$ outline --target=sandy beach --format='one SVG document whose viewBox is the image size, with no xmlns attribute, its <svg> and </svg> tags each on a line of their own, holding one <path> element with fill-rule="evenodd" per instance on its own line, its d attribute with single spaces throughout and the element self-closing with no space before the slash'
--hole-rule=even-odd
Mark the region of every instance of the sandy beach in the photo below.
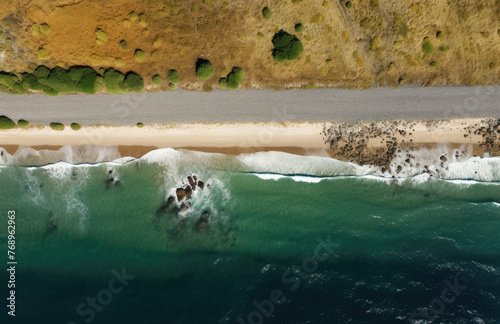
<svg viewBox="0 0 500 324">
<path fill-rule="evenodd" d="M 64 147 L 94 147 L 109 148 L 106 154 L 85 155 L 85 158 L 75 156 L 75 150 L 68 156 L 59 154 L 49 159 L 51 163 L 66 159 L 69 162 L 101 162 L 127 156 L 138 158 L 150 151 L 160 148 L 186 149 L 235 155 L 260 151 L 278 151 L 301 155 L 328 156 L 341 160 L 386 167 L 399 151 L 413 152 L 423 148 L 432 148 L 445 142 L 450 148 L 459 148 L 463 156 L 500 156 L 500 127 L 497 119 L 481 119 L 469 118 L 440 121 L 395 121 L 351 123 L 298 122 L 274 123 L 223 123 L 162 124 L 146 125 L 140 128 L 136 126 L 87 126 L 76 132 L 69 127 L 61 131 L 52 130 L 49 126 L 32 125 L 27 129 L 18 128 L 0 131 L 0 147 L 9 155 L 15 155 L 20 147 L 23 151 L 27 146 L 39 152 L 57 151 Z M 18 158 L 29 164 L 29 160 L 34 155 L 17 153 Z M 41 163 L 38 157 L 36 165 Z"/>
</svg>

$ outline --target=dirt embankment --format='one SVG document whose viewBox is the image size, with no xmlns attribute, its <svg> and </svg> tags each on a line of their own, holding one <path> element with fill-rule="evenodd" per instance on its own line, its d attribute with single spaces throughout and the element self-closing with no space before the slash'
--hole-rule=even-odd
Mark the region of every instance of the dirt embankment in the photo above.
<svg viewBox="0 0 500 324">
<path fill-rule="evenodd" d="M 217 86 L 219 78 L 227 75 L 235 65 L 246 72 L 241 88 L 341 87 L 352 88 L 367 88 L 375 84 L 396 86 L 401 84 L 442 85 L 498 84 L 500 80 L 500 23 L 499 18 L 500 0 L 462 1 L 338 0 L 279 0 L 274 1 L 218 0 L 119 0 L 111 1 L 89 0 L 19 0 L 0 2 L 0 71 L 19 73 L 33 70 L 38 65 L 69 67 L 75 65 L 86 65 L 94 68 L 111 67 L 124 72 L 134 71 L 145 78 L 147 91 L 167 90 L 168 81 L 157 87 L 151 82 L 152 75 L 159 74 L 166 79 L 167 70 L 176 69 L 182 80 L 178 86 L 193 90 L 209 90 Z M 304 50 L 297 59 L 287 62 L 275 62 L 272 57 L 272 36 L 281 29 L 296 35 L 304 45 Z M 195 63 L 198 58 L 211 60 L 215 70 L 213 77 L 206 81 L 196 80 Z M 144 51 L 146 59 L 139 63 L 133 55 L 137 49 Z M 267 6 L 273 14 L 268 20 L 263 17 L 262 9 Z M 98 28 L 105 33 L 105 41 L 96 39 Z M 303 32 L 296 31 L 294 25 L 301 23 L 304 27 Z M 127 42 L 126 49 L 119 45 L 122 40 Z"/>
</svg>

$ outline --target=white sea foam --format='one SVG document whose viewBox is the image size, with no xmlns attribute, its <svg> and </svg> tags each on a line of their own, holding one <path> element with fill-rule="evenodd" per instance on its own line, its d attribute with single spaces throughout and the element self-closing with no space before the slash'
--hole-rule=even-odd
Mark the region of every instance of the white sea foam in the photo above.
<svg viewBox="0 0 500 324">
<path fill-rule="evenodd" d="M 170 189 L 172 185 L 192 173 L 199 173 L 201 178 L 212 176 L 216 171 L 229 171 L 253 173 L 263 179 L 279 180 L 285 176 L 290 177 L 295 181 L 315 183 L 322 181 L 330 177 L 340 177 L 353 176 L 380 181 L 409 179 L 416 184 L 426 182 L 431 178 L 437 178 L 451 180 L 457 184 L 470 185 L 478 181 L 485 182 L 500 181 L 500 157 L 472 157 L 468 155 L 468 148 L 464 147 L 463 151 L 449 148 L 443 144 L 434 149 L 424 149 L 412 152 L 399 152 L 394 159 L 389 170 L 382 172 L 381 168 L 367 165 L 361 166 L 353 163 L 340 161 L 329 157 L 303 156 L 280 152 L 262 152 L 233 156 L 216 153 L 208 153 L 185 150 L 163 149 L 151 151 L 138 160 L 128 157 L 114 159 L 110 162 L 104 162 L 109 168 L 130 163 L 139 163 L 138 167 L 143 163 L 160 165 L 164 171 L 166 189 Z M 69 177 L 69 169 L 75 167 L 89 167 L 95 165 L 89 163 L 73 165 L 67 162 L 60 162 L 43 166 L 55 180 Z M 5 151 L 0 161 L 0 165 L 16 165 Z M 67 148 L 66 156 L 70 157 L 76 150 Z M 408 153 L 413 156 L 411 163 L 406 162 Z M 24 153 L 35 157 L 36 153 L 28 150 Z M 397 169 L 399 165 L 403 166 L 398 173 Z M 440 158 L 446 155 L 446 159 Z"/>
</svg>

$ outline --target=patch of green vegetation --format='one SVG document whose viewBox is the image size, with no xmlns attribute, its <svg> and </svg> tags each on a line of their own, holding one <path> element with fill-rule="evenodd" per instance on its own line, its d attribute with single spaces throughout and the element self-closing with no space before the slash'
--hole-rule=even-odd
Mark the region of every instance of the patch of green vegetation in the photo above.
<svg viewBox="0 0 500 324">
<path fill-rule="evenodd" d="M 495 63 L 491 62 L 489 65 L 489 68 L 492 69 L 496 66 Z"/>
<path fill-rule="evenodd" d="M 438 67 L 438 66 L 437 62 L 434 61 L 430 63 L 430 66 L 433 67 Z"/>
<path fill-rule="evenodd" d="M 450 46 L 439 46 L 438 50 L 442 52 L 448 51 L 450 48 Z"/>
<path fill-rule="evenodd" d="M 50 54 L 48 50 L 42 47 L 43 48 L 39 48 L 38 53 L 39 58 L 42 59 L 46 59 L 50 57 Z"/>
<path fill-rule="evenodd" d="M 44 23 L 39 26 L 39 29 L 42 34 L 46 36 L 48 36 L 50 35 L 52 30 L 51 28 L 48 24 Z"/>
<path fill-rule="evenodd" d="M 176 83 L 180 82 L 180 78 L 177 71 L 174 69 L 170 69 L 167 75 L 167 76 L 170 82 L 175 83 Z"/>
<path fill-rule="evenodd" d="M 141 13 L 138 18 L 138 21 L 139 23 L 142 27 L 146 27 L 148 25 L 148 21 L 147 16 L 143 13 Z"/>
<path fill-rule="evenodd" d="M 71 92 L 75 91 L 76 83 L 71 77 L 67 71 L 60 67 L 56 67 L 52 69 L 48 77 L 44 78 L 38 78 L 38 82 L 51 88 L 59 92 Z"/>
<path fill-rule="evenodd" d="M 76 86 L 76 90 L 79 92 L 90 94 L 95 94 L 97 90 L 98 86 L 97 79 L 98 76 L 96 72 L 92 70 L 82 75 L 81 79 L 78 82 Z"/>
<path fill-rule="evenodd" d="M 128 72 L 125 76 L 124 82 L 123 83 L 124 91 L 127 92 L 139 92 L 143 90 L 144 86 L 144 82 L 143 78 L 139 75 L 133 72 Z"/>
<path fill-rule="evenodd" d="M 142 50 L 138 49 L 137 49 L 134 54 L 135 58 L 138 62 L 144 62 L 146 58 L 145 54 Z"/>
<path fill-rule="evenodd" d="M 128 44 L 126 40 L 121 40 L 119 44 L 121 49 L 124 50 L 126 50 L 128 48 Z"/>
<path fill-rule="evenodd" d="M 153 84 L 154 83 L 156 85 L 161 85 L 162 81 L 163 81 L 162 77 L 158 74 L 157 74 L 152 77 Z"/>
<path fill-rule="evenodd" d="M 438 31 L 436 34 L 436 38 L 441 39 L 444 37 L 444 33 L 442 31 Z"/>
<path fill-rule="evenodd" d="M 55 122 L 51 123 L 50 124 L 50 128 L 56 131 L 60 131 L 64 130 L 65 126 L 63 124 Z"/>
<path fill-rule="evenodd" d="M 129 15 L 129 20 L 132 22 L 137 22 L 139 17 L 135 12 L 131 12 Z"/>
<path fill-rule="evenodd" d="M 346 4 L 346 8 L 350 9 L 351 7 L 352 9 L 352 5 L 351 1 L 347 1 Z"/>
<path fill-rule="evenodd" d="M 103 76 L 104 78 L 104 82 L 105 86 L 108 91 L 109 92 L 115 94 L 122 93 L 123 91 L 123 82 L 125 77 L 122 73 L 111 68 L 107 69 Z"/>
<path fill-rule="evenodd" d="M 169 88 L 173 90 L 174 89 L 176 88 L 175 84 L 173 83 L 169 83 Z"/>
<path fill-rule="evenodd" d="M 83 127 L 80 124 L 76 123 L 72 123 L 70 126 L 72 130 L 77 131 L 78 131 Z"/>
<path fill-rule="evenodd" d="M 318 86 L 314 83 L 311 83 L 307 84 L 301 85 L 301 89 L 307 90 L 308 89 L 316 89 L 317 87 Z"/>
<path fill-rule="evenodd" d="M 193 4 L 192 9 L 191 7 L 191 12 L 197 12 L 199 9 L 199 5 L 197 4 Z"/>
<path fill-rule="evenodd" d="M 370 41 L 370 50 L 372 51 L 376 50 L 379 46 L 381 39 L 381 37 L 377 35 L 378 36 L 373 37 Z"/>
<path fill-rule="evenodd" d="M 228 77 L 224 77 L 219 80 L 219 86 L 233 90 L 239 88 L 239 86 L 243 79 L 244 75 L 244 73 L 242 69 L 238 67 L 233 67 L 232 71 L 226 76 Z"/>
<path fill-rule="evenodd" d="M 33 75 L 37 77 L 38 78 L 44 78 L 48 77 L 51 71 L 49 68 L 43 65 L 41 65 L 37 67 L 33 73 Z"/>
<path fill-rule="evenodd" d="M 96 38 L 97 43 L 102 45 L 103 44 L 108 40 L 108 36 L 107 35 L 102 29 L 99 28 L 95 30 Z"/>
<path fill-rule="evenodd" d="M 431 43 L 429 38 L 425 38 L 422 43 L 422 51 L 427 54 L 429 54 L 433 52 L 433 47 L 432 43 Z"/>
<path fill-rule="evenodd" d="M 17 124 L 20 128 L 24 129 L 28 128 L 29 124 L 29 122 L 25 120 L 21 119 L 22 120 L 19 120 Z"/>
<path fill-rule="evenodd" d="M 213 75 L 214 71 L 212 64 L 207 60 L 202 59 L 198 59 L 196 63 L 196 74 L 198 79 L 203 80 L 208 80 Z"/>
<path fill-rule="evenodd" d="M 271 10 L 267 7 L 264 7 L 262 11 L 262 14 L 265 19 L 270 19 L 272 15 L 272 14 Z"/>
<path fill-rule="evenodd" d="M 4 36 L 3 35 L 3 31 L 1 29 L 0 31 L 0 37 Z"/>
<path fill-rule="evenodd" d="M 264 38 L 264 34 L 262 32 L 258 32 L 257 35 L 258 38 Z"/>
<path fill-rule="evenodd" d="M 143 128 L 144 126 L 144 124 L 140 122 L 135 125 L 139 128 Z"/>
<path fill-rule="evenodd" d="M 304 27 L 301 23 L 297 23 L 294 27 L 296 32 L 303 32 L 305 28 Z"/>
<path fill-rule="evenodd" d="M 0 129 L 10 129 L 14 128 L 16 124 L 9 118 L 5 116 L 0 116 Z"/>
<path fill-rule="evenodd" d="M 272 54 L 274 60 L 281 62 L 296 59 L 303 50 L 304 49 L 302 44 L 298 38 L 282 30 L 275 34 L 272 40 L 274 47 Z"/>
<path fill-rule="evenodd" d="M 130 72 L 124 75 L 120 72 L 110 68 L 104 74 L 104 84 L 108 92 L 116 94 L 120 93 L 137 92 L 142 91 L 144 86 L 144 82 L 143 78 L 134 72 Z"/>
<path fill-rule="evenodd" d="M 25 93 L 25 90 L 23 86 L 21 81 L 16 75 L 4 72 L 0 72 L 0 85 L 2 85 L 7 88 L 13 93 L 17 94 L 21 94 Z"/>
</svg>

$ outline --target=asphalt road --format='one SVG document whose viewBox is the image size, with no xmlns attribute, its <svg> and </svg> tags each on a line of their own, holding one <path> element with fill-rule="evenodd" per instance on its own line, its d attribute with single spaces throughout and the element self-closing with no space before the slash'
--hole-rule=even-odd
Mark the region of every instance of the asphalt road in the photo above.
<svg viewBox="0 0 500 324">
<path fill-rule="evenodd" d="M 100 124 L 131 125 L 139 122 L 148 123 L 242 122 L 291 121 L 316 121 L 349 122 L 383 120 L 389 119 L 422 120 L 436 120 L 454 118 L 479 117 L 500 117 L 500 86 L 456 87 L 439 87 L 429 88 L 413 86 L 394 88 L 376 88 L 365 90 L 324 89 L 276 91 L 268 90 L 216 90 L 212 92 L 194 92 L 181 90 L 151 93 L 116 95 L 62 95 L 55 97 L 43 95 L 16 95 L 0 94 L 0 115 L 5 115 L 14 120 L 25 119 L 33 123 L 46 124 L 52 122 L 70 123 L 77 122 L 83 125 Z"/>
</svg>

